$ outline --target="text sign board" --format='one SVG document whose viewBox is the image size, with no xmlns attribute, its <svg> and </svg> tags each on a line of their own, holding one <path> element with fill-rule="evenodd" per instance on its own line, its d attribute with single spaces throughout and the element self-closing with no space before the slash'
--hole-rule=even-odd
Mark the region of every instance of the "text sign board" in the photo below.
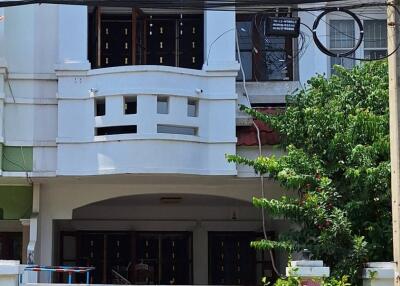
<svg viewBox="0 0 400 286">
<path fill-rule="evenodd" d="M 268 17 L 266 21 L 266 35 L 269 36 L 284 36 L 297 37 L 299 36 L 300 28 L 300 18 L 296 17 Z"/>
</svg>

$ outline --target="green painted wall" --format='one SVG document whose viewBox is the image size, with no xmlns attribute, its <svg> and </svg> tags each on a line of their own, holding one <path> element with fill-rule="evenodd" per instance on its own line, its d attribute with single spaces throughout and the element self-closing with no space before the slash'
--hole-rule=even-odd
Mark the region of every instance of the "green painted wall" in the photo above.
<svg viewBox="0 0 400 286">
<path fill-rule="evenodd" d="M 3 145 L 1 150 L 2 152 L 2 160 L 1 167 L 3 171 L 12 171 L 16 172 L 21 171 L 32 171 L 33 167 L 33 147 L 7 146 Z"/>
<path fill-rule="evenodd" d="M 32 202 L 33 190 L 31 186 L 0 186 L 0 219 L 13 219 L 30 218 L 32 211 Z"/>
</svg>

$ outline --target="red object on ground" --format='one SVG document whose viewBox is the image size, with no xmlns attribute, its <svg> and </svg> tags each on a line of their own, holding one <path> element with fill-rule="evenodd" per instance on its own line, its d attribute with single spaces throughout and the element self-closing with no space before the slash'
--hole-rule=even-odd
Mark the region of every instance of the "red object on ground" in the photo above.
<svg viewBox="0 0 400 286">
<path fill-rule="evenodd" d="M 301 286 L 321 286 L 321 281 L 313 279 L 301 279 Z"/>
</svg>

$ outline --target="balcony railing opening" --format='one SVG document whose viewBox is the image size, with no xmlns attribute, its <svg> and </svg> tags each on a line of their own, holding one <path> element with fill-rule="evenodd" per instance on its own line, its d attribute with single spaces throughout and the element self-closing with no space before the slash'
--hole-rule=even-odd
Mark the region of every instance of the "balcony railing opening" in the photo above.
<svg viewBox="0 0 400 286">
<path fill-rule="evenodd" d="M 203 64 L 203 14 L 181 13 L 174 14 L 156 13 L 135 8 L 127 9 L 104 7 L 90 7 L 89 12 L 89 33 L 88 48 L 90 61 L 93 68 L 98 68 L 129 65 L 162 65 L 197 69 L 201 69 Z"/>
</svg>

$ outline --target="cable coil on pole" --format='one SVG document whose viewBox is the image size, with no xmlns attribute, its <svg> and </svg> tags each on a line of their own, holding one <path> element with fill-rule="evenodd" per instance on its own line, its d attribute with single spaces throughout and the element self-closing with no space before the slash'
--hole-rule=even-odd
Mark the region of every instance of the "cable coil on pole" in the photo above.
<svg viewBox="0 0 400 286">
<path fill-rule="evenodd" d="M 364 36 L 364 30 L 362 22 L 358 16 L 354 13 L 347 9 L 338 7 L 337 8 L 327 9 L 322 13 L 318 16 L 314 22 L 312 30 L 313 39 L 317 47 L 325 54 L 331 57 L 346 57 L 352 55 L 360 46 L 363 40 Z M 322 18 L 328 14 L 334 12 L 338 12 L 338 11 L 346 14 L 353 18 L 359 27 L 360 35 L 357 42 L 354 47 L 350 50 L 345 52 L 339 53 L 335 53 L 331 51 L 325 46 L 321 42 L 318 37 L 317 33 L 317 29 Z"/>
</svg>

